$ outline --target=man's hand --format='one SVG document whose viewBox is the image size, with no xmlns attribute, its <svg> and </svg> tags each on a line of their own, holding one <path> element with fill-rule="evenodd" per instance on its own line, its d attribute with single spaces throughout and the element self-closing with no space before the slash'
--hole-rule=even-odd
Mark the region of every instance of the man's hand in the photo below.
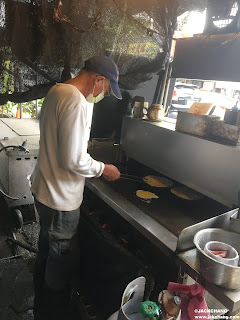
<svg viewBox="0 0 240 320">
<path fill-rule="evenodd" d="M 109 181 L 114 181 L 119 179 L 120 177 L 120 173 L 118 169 L 113 165 L 111 165 L 105 164 L 105 167 L 103 171 L 103 175 L 104 179 L 108 180 Z"/>
</svg>

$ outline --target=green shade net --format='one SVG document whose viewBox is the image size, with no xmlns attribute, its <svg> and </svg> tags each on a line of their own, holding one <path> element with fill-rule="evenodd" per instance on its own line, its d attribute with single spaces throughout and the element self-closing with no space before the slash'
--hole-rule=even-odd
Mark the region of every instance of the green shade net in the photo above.
<svg viewBox="0 0 240 320">
<path fill-rule="evenodd" d="M 51 86 L 57 82 L 64 81 L 77 74 L 82 67 L 85 60 L 95 55 L 108 54 L 119 66 L 120 73 L 119 84 L 122 89 L 133 90 L 164 68 L 169 54 L 171 41 L 176 25 L 177 17 L 185 11 L 198 8 L 204 6 L 204 2 L 193 0 L 77 0 L 34 0 L 0 0 L 0 105 L 9 101 L 22 102 L 44 97 Z"/>
</svg>

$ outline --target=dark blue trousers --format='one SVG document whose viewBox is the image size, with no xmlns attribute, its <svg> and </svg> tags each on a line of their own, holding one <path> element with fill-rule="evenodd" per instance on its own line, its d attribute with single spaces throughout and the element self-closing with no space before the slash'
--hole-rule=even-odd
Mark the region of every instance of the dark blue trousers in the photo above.
<svg viewBox="0 0 240 320">
<path fill-rule="evenodd" d="M 72 211 L 60 211 L 52 209 L 39 202 L 35 199 L 35 203 L 40 221 L 40 230 L 38 246 L 38 252 L 36 261 L 36 265 L 40 265 L 43 269 L 45 266 L 45 283 L 47 287 L 54 291 L 59 291 L 64 290 L 65 287 L 71 284 L 72 274 L 72 267 L 71 260 L 72 262 L 71 249 L 71 241 L 73 237 L 77 232 L 80 215 L 80 208 Z"/>
</svg>

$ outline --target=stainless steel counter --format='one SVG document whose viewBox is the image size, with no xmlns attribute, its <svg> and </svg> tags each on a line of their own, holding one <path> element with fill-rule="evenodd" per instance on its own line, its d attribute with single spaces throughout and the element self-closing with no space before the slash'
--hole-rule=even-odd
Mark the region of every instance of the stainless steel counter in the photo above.
<svg viewBox="0 0 240 320">
<path fill-rule="evenodd" d="M 175 132 L 175 124 L 170 121 L 165 121 L 157 123 L 125 117 L 122 130 L 121 143 L 127 156 L 158 172 L 192 188 L 221 203 L 230 207 L 234 204 L 238 204 L 238 190 L 240 190 L 240 175 L 239 170 L 240 146 L 234 147 L 224 145 L 179 132 Z M 136 206 L 99 179 L 89 179 L 86 183 L 87 187 L 102 199 L 163 252 L 174 259 L 177 265 L 194 279 L 200 283 L 229 310 L 234 314 L 240 307 L 240 291 L 228 291 L 218 287 L 206 281 L 198 272 L 196 252 L 192 243 L 193 233 L 208 227 L 219 227 L 228 228 L 228 224 L 233 211 L 210 218 L 185 228 L 178 235 L 171 232 L 163 224 L 159 223 Z M 185 252 L 176 253 L 178 249 Z"/>
<path fill-rule="evenodd" d="M 179 245 L 179 238 L 186 238 L 181 240 L 185 246 L 186 239 L 189 246 L 190 234 L 191 233 L 190 228 L 185 228 L 178 238 L 163 226 L 150 217 L 125 198 L 115 191 L 108 185 L 99 179 L 86 179 L 86 187 L 91 190 L 124 218 L 129 223 L 133 226 L 153 244 L 169 257 L 171 257 L 181 269 L 202 285 L 228 309 L 234 313 L 240 306 L 240 291 L 228 291 L 218 287 L 206 281 L 199 273 L 197 267 L 196 249 L 188 250 L 182 253 L 177 254 L 176 251 Z M 216 218 L 208 219 L 210 220 L 204 222 L 203 228 L 210 226 L 222 224 L 227 228 L 227 222 L 234 211 L 229 211 L 229 212 Z M 192 232 L 196 232 L 201 229 L 201 223 L 195 226 Z"/>
</svg>

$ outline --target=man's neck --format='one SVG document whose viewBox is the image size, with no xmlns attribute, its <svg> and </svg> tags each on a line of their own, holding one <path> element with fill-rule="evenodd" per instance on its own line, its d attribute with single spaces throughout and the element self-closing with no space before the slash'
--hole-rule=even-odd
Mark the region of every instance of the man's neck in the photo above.
<svg viewBox="0 0 240 320">
<path fill-rule="evenodd" d="M 92 85 L 91 77 L 88 73 L 84 72 L 81 72 L 79 75 L 74 78 L 68 80 L 63 83 L 68 84 L 70 84 L 75 86 L 85 97 L 86 98 L 92 91 L 93 90 Z"/>
</svg>

